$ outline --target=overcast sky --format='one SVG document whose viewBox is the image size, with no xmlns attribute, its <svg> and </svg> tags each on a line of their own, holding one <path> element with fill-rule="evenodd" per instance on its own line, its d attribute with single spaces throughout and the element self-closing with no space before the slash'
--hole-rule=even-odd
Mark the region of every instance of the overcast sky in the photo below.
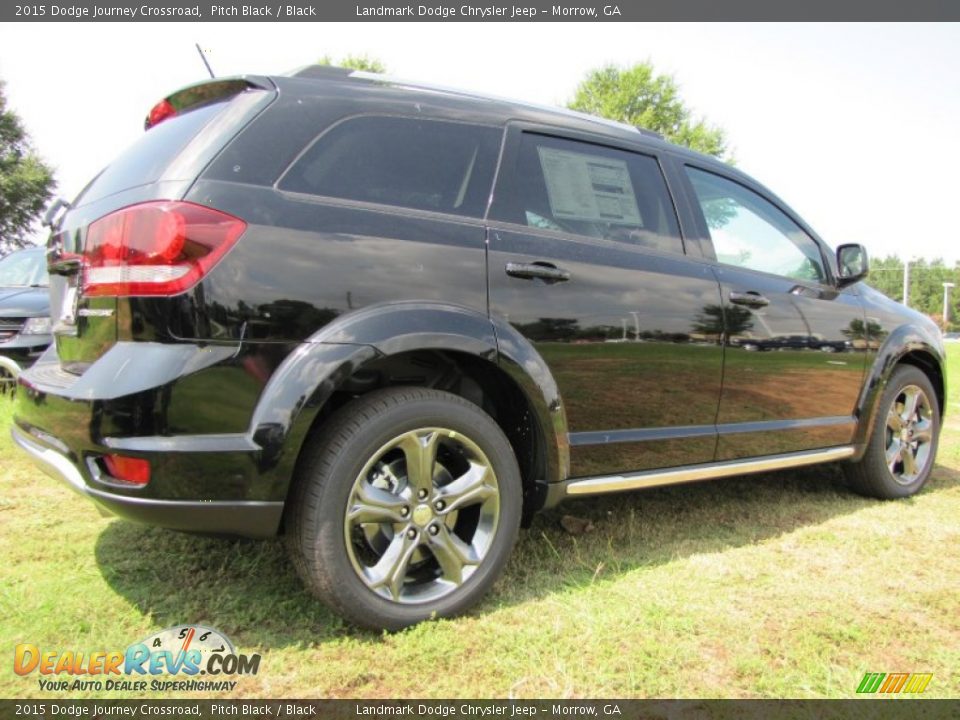
<svg viewBox="0 0 960 720">
<path fill-rule="evenodd" d="M 727 131 L 738 165 L 785 199 L 832 245 L 855 241 L 865 244 L 874 256 L 891 254 L 960 260 L 960 230 L 955 222 L 960 166 L 960 24 L 761 24 L 383 23 L 61 24 L 0 24 L 0 71 L 11 107 L 19 113 L 41 154 L 56 167 L 60 194 L 71 199 L 95 173 L 142 133 L 142 120 L 152 105 L 178 87 L 206 77 L 193 43 L 200 41 L 216 74 L 279 73 L 314 61 L 322 55 L 367 54 L 385 61 L 392 75 L 502 95 L 543 104 L 563 104 L 588 69 L 610 62 L 625 64 L 648 59 L 680 83 L 684 100 L 698 113 Z"/>
</svg>

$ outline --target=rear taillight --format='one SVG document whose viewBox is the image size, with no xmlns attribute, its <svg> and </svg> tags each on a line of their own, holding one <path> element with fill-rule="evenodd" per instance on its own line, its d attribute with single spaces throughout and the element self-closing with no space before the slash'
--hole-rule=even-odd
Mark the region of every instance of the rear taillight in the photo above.
<svg viewBox="0 0 960 720">
<path fill-rule="evenodd" d="M 203 206 L 177 201 L 156 201 L 131 206 L 110 214 L 92 223 L 88 229 L 83 258 L 84 279 L 83 292 L 88 296 L 174 295 L 192 288 L 233 245 L 246 228 L 246 223 L 237 218 Z"/>
</svg>

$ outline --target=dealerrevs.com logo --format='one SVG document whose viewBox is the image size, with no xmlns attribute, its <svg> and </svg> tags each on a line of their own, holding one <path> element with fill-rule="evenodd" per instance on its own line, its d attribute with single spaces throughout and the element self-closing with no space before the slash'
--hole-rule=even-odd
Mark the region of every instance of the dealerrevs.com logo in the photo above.
<svg viewBox="0 0 960 720">
<path fill-rule="evenodd" d="M 52 650 L 28 643 L 16 644 L 14 656 L 14 671 L 23 677 L 37 673 L 39 688 L 44 691 L 160 691 L 232 691 L 238 683 L 232 677 L 258 674 L 261 658 L 259 654 L 238 654 L 230 640 L 217 630 L 199 625 L 184 625 L 169 628 L 131 645 L 124 650 L 100 650 L 96 651 Z"/>
</svg>

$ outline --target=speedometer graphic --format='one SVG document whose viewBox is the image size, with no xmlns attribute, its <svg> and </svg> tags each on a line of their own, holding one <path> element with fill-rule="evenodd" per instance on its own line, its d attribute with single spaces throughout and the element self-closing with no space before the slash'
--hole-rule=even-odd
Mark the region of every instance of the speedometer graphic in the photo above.
<svg viewBox="0 0 960 720">
<path fill-rule="evenodd" d="M 215 654 L 223 656 L 232 656 L 236 654 L 234 647 L 230 640 L 216 629 L 201 625 L 180 625 L 168 628 L 146 638 L 142 642 L 152 653 L 169 653 L 171 664 L 176 665 L 178 660 L 185 660 L 189 658 L 189 665 L 199 668 L 206 668 L 210 657 Z M 201 669 L 199 674 L 206 674 L 205 670 Z"/>
</svg>

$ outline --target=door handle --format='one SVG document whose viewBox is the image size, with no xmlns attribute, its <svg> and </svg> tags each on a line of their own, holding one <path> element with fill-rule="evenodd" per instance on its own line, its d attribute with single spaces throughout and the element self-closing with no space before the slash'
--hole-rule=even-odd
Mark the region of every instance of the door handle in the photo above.
<svg viewBox="0 0 960 720">
<path fill-rule="evenodd" d="M 731 291 L 729 294 L 730 303 L 756 308 L 764 307 L 769 305 L 769 300 L 758 292 L 754 291 L 743 292 Z"/>
<path fill-rule="evenodd" d="M 521 279 L 541 279 L 549 284 L 568 281 L 571 276 L 569 271 L 549 263 L 537 261 L 529 263 L 520 263 L 510 262 L 506 263 L 505 270 L 507 275 Z"/>
</svg>

